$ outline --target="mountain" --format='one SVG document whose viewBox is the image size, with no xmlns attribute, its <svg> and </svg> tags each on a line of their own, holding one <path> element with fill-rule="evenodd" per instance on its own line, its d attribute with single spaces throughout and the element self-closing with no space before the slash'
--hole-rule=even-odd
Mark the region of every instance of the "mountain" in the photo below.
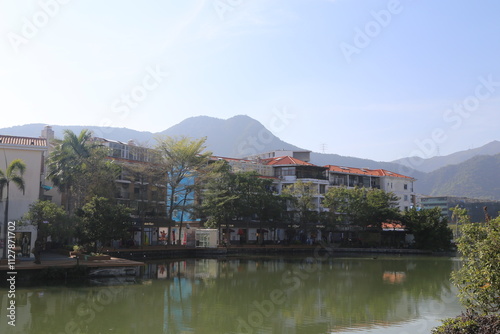
<svg viewBox="0 0 500 334">
<path fill-rule="evenodd" d="M 55 133 L 56 138 L 62 138 L 64 129 L 68 129 L 78 133 L 83 129 L 88 129 L 94 132 L 96 136 L 126 142 L 131 139 L 142 145 L 154 146 L 156 136 L 186 136 L 194 138 L 206 137 L 207 148 L 215 155 L 230 157 L 243 157 L 277 149 L 290 150 L 301 150 L 302 148 L 286 143 L 274 135 L 259 122 L 249 116 L 239 115 L 226 120 L 205 116 L 191 117 L 159 133 L 141 132 L 125 128 L 102 128 L 94 126 L 51 126 Z M 376 169 L 381 168 L 407 175 L 420 179 L 424 174 L 396 163 L 382 162 L 359 158 L 342 156 L 334 154 L 311 153 L 311 162 L 318 165 L 325 165 L 329 164 L 353 167 L 363 167 Z M 28 136 L 39 136 L 45 124 L 30 124 L 10 128 L 0 129 L 0 133 L 9 135 Z"/>
<path fill-rule="evenodd" d="M 318 165 L 324 165 L 329 164 L 352 167 L 363 167 L 375 169 L 381 168 L 416 178 L 415 189 L 417 193 L 437 195 L 443 195 L 481 197 L 500 199 L 500 178 L 495 178 L 500 162 L 500 155 L 492 155 L 496 150 L 500 151 L 500 142 L 496 141 L 479 148 L 455 153 L 445 157 L 439 157 L 423 160 L 417 170 L 410 168 L 401 160 L 390 162 L 383 162 L 353 157 L 342 156 L 335 154 L 311 153 L 311 162 Z M 301 149 L 285 142 L 275 136 L 260 123 L 248 116 L 240 115 L 225 120 L 206 116 L 201 116 L 189 118 L 159 133 L 137 131 L 125 128 L 103 128 L 92 126 L 52 126 L 57 138 L 61 138 L 66 128 L 78 133 L 83 129 L 88 129 L 94 132 L 96 136 L 126 142 L 131 139 L 142 145 L 154 146 L 156 136 L 186 136 L 194 138 L 206 137 L 207 148 L 215 155 L 231 157 L 240 157 L 278 149 L 293 150 Z M 38 137 L 45 124 L 30 124 L 15 127 L 0 129 L 0 134 Z M 428 170 L 432 172 L 425 173 L 421 170 Z"/>
<path fill-rule="evenodd" d="M 76 133 L 80 133 L 81 130 L 86 129 L 93 131 L 95 136 L 125 142 L 129 140 L 133 140 L 141 144 L 147 145 L 148 143 L 152 145 L 154 141 L 154 134 L 150 132 L 143 132 L 125 128 L 106 128 L 95 126 L 80 126 L 70 125 L 66 126 L 56 125 L 50 125 L 54 131 L 56 138 L 62 138 L 64 130 L 69 129 Z M 0 129 L 0 134 L 16 136 L 39 137 L 43 128 L 48 124 L 36 123 Z"/>
<path fill-rule="evenodd" d="M 410 157 L 396 160 L 392 162 L 399 164 L 424 172 L 431 172 L 443 167 L 450 165 L 459 164 L 479 155 L 494 155 L 500 153 L 500 141 L 493 141 L 478 148 L 458 152 L 444 156 L 438 156 L 426 159 L 424 159 L 417 157 Z"/>
<path fill-rule="evenodd" d="M 488 155 L 477 156 L 462 163 L 454 165 L 450 165 L 424 175 L 424 177 L 417 182 L 422 193 L 434 196 L 443 196 L 447 195 L 500 200 L 500 179 L 497 174 L 500 169 L 500 154 Z"/>
<path fill-rule="evenodd" d="M 259 122 L 248 116 L 242 115 L 237 115 L 226 120 L 205 116 L 191 117 L 174 126 L 160 133 L 161 135 L 174 136 L 187 136 L 195 138 L 207 137 L 207 148 L 212 151 L 215 155 L 231 157 L 242 157 L 277 149 L 295 150 L 299 150 L 299 147 L 286 143 L 274 135 Z"/>
</svg>

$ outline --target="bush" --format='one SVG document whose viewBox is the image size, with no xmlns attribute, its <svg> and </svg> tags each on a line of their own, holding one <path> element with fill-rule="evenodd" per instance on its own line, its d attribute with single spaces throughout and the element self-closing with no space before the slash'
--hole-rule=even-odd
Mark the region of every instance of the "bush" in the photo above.
<svg viewBox="0 0 500 334">
<path fill-rule="evenodd" d="M 479 315 L 469 310 L 457 317 L 444 320 L 442 325 L 432 330 L 432 334 L 500 334 L 500 315 Z"/>
</svg>

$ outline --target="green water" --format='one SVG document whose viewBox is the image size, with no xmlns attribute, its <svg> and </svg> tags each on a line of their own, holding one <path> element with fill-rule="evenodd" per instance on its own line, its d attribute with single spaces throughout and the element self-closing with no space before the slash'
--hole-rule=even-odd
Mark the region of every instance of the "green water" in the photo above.
<svg viewBox="0 0 500 334">
<path fill-rule="evenodd" d="M 367 256 L 361 257 L 294 258 L 261 258 L 165 260 L 149 263 L 139 278 L 126 280 L 115 278 L 94 281 L 87 286 L 72 287 L 64 286 L 16 288 L 16 327 L 7 325 L 6 310 L 8 297 L 4 287 L 0 293 L 2 315 L 0 333 L 90 333 L 94 334 L 171 333 L 357 333 L 430 333 L 431 328 L 439 324 L 439 319 L 457 315 L 461 310 L 455 296 L 455 291 L 449 281 L 450 272 L 459 264 L 456 260 L 448 258 L 420 257 Z"/>
</svg>

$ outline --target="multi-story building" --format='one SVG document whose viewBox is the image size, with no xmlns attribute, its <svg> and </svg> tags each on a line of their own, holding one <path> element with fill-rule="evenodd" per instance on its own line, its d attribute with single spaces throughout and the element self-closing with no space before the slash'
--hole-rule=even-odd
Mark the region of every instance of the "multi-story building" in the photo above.
<svg viewBox="0 0 500 334">
<path fill-rule="evenodd" d="M 118 141 L 95 137 L 94 140 L 98 142 L 109 149 L 108 158 L 121 166 L 121 172 L 116 181 L 116 187 L 115 196 L 116 202 L 131 208 L 134 226 L 133 236 L 134 244 L 139 245 L 153 245 L 163 241 L 160 228 L 165 228 L 167 224 L 165 213 L 166 203 L 164 177 L 155 169 L 155 165 L 158 163 L 159 155 L 157 151 L 153 149 L 137 145 L 131 140 L 126 143 Z"/>
<path fill-rule="evenodd" d="M 457 206 L 461 208 L 465 208 L 470 218 L 471 222 L 485 222 L 486 213 L 484 209 L 486 206 L 488 215 L 494 218 L 499 215 L 500 207 L 500 201 L 487 200 L 481 199 L 476 199 L 464 197 L 448 196 L 423 196 L 421 199 L 421 207 L 424 209 L 432 209 L 437 207 L 441 209 L 442 216 L 447 218 L 450 223 L 453 223 L 453 213 L 451 209 Z"/>
<path fill-rule="evenodd" d="M 416 199 L 413 186 L 416 179 L 400 174 L 381 169 L 356 168 L 330 165 L 327 166 L 329 173 L 329 186 L 345 186 L 349 188 L 358 187 L 381 189 L 385 191 L 394 193 L 399 199 L 398 206 L 402 212 L 416 205 Z"/>
<path fill-rule="evenodd" d="M 9 197 L 9 202 L 8 221 L 13 221 L 20 220 L 24 214 L 28 212 L 30 205 L 40 199 L 46 199 L 51 197 L 46 193 L 51 189 L 45 177 L 45 167 L 44 160 L 48 151 L 47 139 L 40 138 L 0 135 L 0 167 L 5 173 L 7 167 L 13 160 L 20 159 L 25 163 L 26 169 L 22 177 L 24 181 L 24 190 L 20 189 L 11 181 L 8 195 L 6 187 L 0 188 L 0 221 L 2 222 L 0 236 L 0 254 L 3 254 L 3 247 L 5 239 L 4 228 L 4 218 L 7 194 Z M 27 244 L 27 250 L 20 250 L 21 256 L 31 256 L 30 250 L 33 246 L 36 238 L 36 229 L 34 226 L 22 228 L 16 223 L 16 245 Z"/>
</svg>

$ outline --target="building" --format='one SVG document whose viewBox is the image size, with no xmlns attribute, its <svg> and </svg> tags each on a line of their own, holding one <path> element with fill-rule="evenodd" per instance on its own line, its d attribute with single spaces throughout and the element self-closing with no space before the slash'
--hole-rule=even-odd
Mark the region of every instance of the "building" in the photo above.
<svg viewBox="0 0 500 334">
<path fill-rule="evenodd" d="M 28 212 L 30 205 L 40 199 L 45 199 L 47 190 L 52 189 L 47 184 L 45 177 L 45 160 L 48 150 L 47 140 L 42 138 L 0 135 L 0 168 L 5 172 L 7 166 L 15 159 L 21 159 L 26 165 L 26 169 L 22 177 L 24 181 L 25 187 L 24 191 L 17 188 L 14 184 L 10 183 L 9 196 L 9 204 L 8 221 L 13 221 L 20 220 L 24 214 Z M 29 249 L 32 249 L 36 236 L 36 231 L 26 229 L 22 231 L 16 227 L 16 245 L 21 245 L 29 240 Z M 5 238 L 4 227 L 5 200 L 7 195 L 6 188 L 0 189 L 0 220 L 2 223 L 0 238 L 0 254 L 3 254 L 3 247 Z M 31 251 L 25 252 L 21 251 L 22 256 L 31 256 Z"/>
<path fill-rule="evenodd" d="M 457 206 L 461 208 L 465 208 L 470 218 L 471 222 L 485 222 L 485 214 L 484 207 L 486 207 L 489 215 L 493 218 L 498 217 L 500 209 L 500 201 L 487 200 L 481 199 L 476 199 L 464 197 L 448 196 L 423 196 L 421 199 L 421 207 L 424 209 L 432 209 L 437 207 L 441 209 L 442 216 L 447 218 L 450 223 L 453 223 L 453 213 L 451 209 Z"/>
<path fill-rule="evenodd" d="M 339 187 L 344 186 L 349 188 L 360 187 L 377 189 L 381 189 L 385 191 L 394 193 L 399 199 L 398 206 L 402 212 L 416 205 L 416 196 L 414 192 L 414 185 L 415 179 L 407 176 L 382 169 L 357 168 L 329 165 L 327 166 L 329 173 L 329 186 Z"/>
<path fill-rule="evenodd" d="M 159 155 L 157 150 L 137 145 L 134 141 L 130 140 L 127 143 L 119 141 L 96 137 L 92 139 L 98 142 L 105 147 L 109 149 L 108 158 L 122 167 L 120 174 L 116 180 L 115 198 L 116 202 L 132 209 L 132 215 L 134 226 L 132 233 L 132 240 L 135 245 L 155 245 L 162 242 L 162 235 L 160 229 L 168 225 L 165 214 L 166 203 L 164 177 L 158 169 Z"/>
</svg>

